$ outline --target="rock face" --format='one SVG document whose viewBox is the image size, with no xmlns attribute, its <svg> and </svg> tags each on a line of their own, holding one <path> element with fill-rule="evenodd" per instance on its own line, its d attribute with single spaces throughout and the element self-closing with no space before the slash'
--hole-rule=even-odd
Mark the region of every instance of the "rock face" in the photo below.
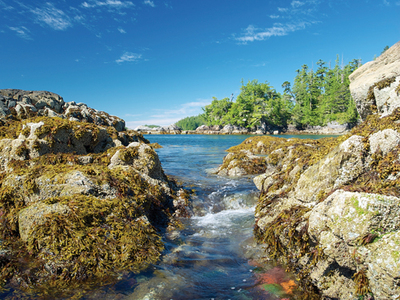
<svg viewBox="0 0 400 300">
<path fill-rule="evenodd" d="M 353 128 L 351 132 L 337 138 L 321 139 L 316 141 L 265 137 L 253 137 L 228 150 L 234 153 L 245 150 L 266 155 L 266 172 L 254 178 L 255 185 L 262 191 L 256 210 L 255 236 L 258 242 L 265 244 L 268 256 L 286 265 L 298 274 L 303 290 L 310 291 L 317 289 L 319 297 L 326 299 L 394 299 L 400 295 L 399 275 L 400 265 L 399 253 L 400 237 L 399 201 L 400 197 L 400 125 L 399 78 L 400 44 L 398 43 L 373 62 L 369 63 L 357 70 L 352 76 L 351 91 L 364 122 Z M 381 83 L 383 78 L 390 78 L 389 82 Z"/>
<path fill-rule="evenodd" d="M 42 283 L 54 286 L 63 286 L 62 291 L 58 288 L 56 293 L 69 292 L 66 282 L 74 283 L 92 281 L 99 285 L 104 284 L 101 278 L 113 276 L 126 270 L 139 271 L 156 262 L 164 248 L 158 228 L 165 228 L 170 224 L 177 224 L 176 216 L 189 216 L 183 191 L 178 191 L 176 185 L 165 176 L 157 154 L 140 133 L 129 131 L 118 132 L 114 126 L 105 127 L 68 118 L 40 116 L 24 120 L 0 120 L 0 224 L 2 229 L 0 233 L 0 266 L 11 271 L 0 273 L 1 282 L 19 289 L 32 289 L 31 281 L 36 280 L 39 290 Z M 45 92 L 30 95 L 31 102 L 37 110 L 53 107 L 55 113 L 61 113 L 66 106 L 53 94 Z M 7 97 L 20 101 L 28 102 L 27 98 L 11 90 Z M 29 257 L 29 262 L 21 263 Z M 82 111 L 76 117 L 83 116 Z"/>
<path fill-rule="evenodd" d="M 224 161 L 222 165 L 218 169 L 217 174 L 219 175 L 236 177 L 238 176 L 258 174 L 265 172 L 266 168 L 266 162 L 264 157 L 257 156 L 253 154 L 249 151 L 244 150 L 237 153 L 230 153 L 224 157 Z"/>
<path fill-rule="evenodd" d="M 139 126 L 135 128 L 135 131 L 137 131 L 141 132 L 145 134 L 180 134 L 182 133 L 182 129 L 177 126 L 178 125 L 172 124 L 168 126 L 158 127 Z"/>
<path fill-rule="evenodd" d="M 14 89 L 4 89 L 0 91 L 0 118 L 7 118 L 13 116 L 19 119 L 25 119 L 34 116 L 40 116 L 59 117 L 77 121 L 81 121 L 103 126 L 113 126 L 117 131 L 121 131 L 125 130 L 125 124 L 124 120 L 101 111 L 90 108 L 84 103 L 69 102 L 65 103 L 62 97 L 54 93 L 43 91 L 26 91 Z"/>
<path fill-rule="evenodd" d="M 365 64 L 351 74 L 349 78 L 351 82 L 350 86 L 351 94 L 356 103 L 359 114 L 363 120 L 369 115 L 377 112 L 381 115 L 385 116 L 391 114 L 396 108 L 400 107 L 400 41 L 386 51 L 375 60 Z"/>
</svg>

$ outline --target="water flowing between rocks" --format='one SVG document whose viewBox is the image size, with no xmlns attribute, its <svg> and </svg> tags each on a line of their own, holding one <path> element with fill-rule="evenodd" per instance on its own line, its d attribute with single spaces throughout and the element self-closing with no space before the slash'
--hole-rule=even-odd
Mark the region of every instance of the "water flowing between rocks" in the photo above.
<svg viewBox="0 0 400 300">
<path fill-rule="evenodd" d="M 166 174 L 173 177 L 185 187 L 189 187 L 195 191 L 192 201 L 194 216 L 190 219 L 184 221 L 184 229 L 167 234 L 165 240 L 166 252 L 161 261 L 152 271 L 135 277 L 135 289 L 125 299 L 176 299 L 289 299 L 295 285 L 294 277 L 272 263 L 268 266 L 258 264 L 263 255 L 262 246 L 255 246 L 253 238 L 254 212 L 259 193 L 250 177 L 232 178 L 217 176 L 214 172 L 226 154 L 225 150 L 240 143 L 249 136 L 239 135 L 214 136 L 210 135 L 146 135 L 152 143 L 156 142 L 164 147 L 157 151 Z M 300 136 L 306 138 L 311 136 Z"/>
</svg>

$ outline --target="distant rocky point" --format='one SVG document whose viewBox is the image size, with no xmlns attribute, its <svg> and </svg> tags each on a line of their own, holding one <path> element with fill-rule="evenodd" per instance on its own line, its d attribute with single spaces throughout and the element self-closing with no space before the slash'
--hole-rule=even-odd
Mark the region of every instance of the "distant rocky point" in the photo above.
<svg viewBox="0 0 400 300">
<path fill-rule="evenodd" d="M 307 128 L 299 130 L 293 125 L 289 125 L 285 131 L 277 130 L 267 131 L 263 128 L 261 126 L 250 130 L 244 127 L 229 124 L 224 126 L 220 125 L 210 125 L 212 126 L 202 125 L 195 129 L 197 130 L 183 130 L 174 124 L 162 127 L 157 127 L 139 126 L 135 128 L 135 130 L 144 134 L 199 134 L 218 135 L 235 134 L 239 135 L 243 134 L 258 135 L 275 135 L 283 133 L 290 134 L 319 134 L 334 135 L 347 133 L 351 129 L 352 125 L 347 123 L 343 124 L 342 125 L 335 121 L 329 123 L 325 126 L 308 126 Z"/>
<path fill-rule="evenodd" d="M 68 119 L 72 121 L 81 121 L 91 123 L 102 126 L 112 126 L 118 131 L 123 131 L 125 128 L 125 121 L 118 117 L 109 115 L 108 113 L 91 108 L 84 103 L 64 102 L 63 98 L 57 94 L 46 91 L 27 91 L 16 89 L 2 89 L 0 92 L 0 118 L 6 119 L 13 118 L 24 119 L 35 116 L 59 117 L 64 119 Z"/>
</svg>

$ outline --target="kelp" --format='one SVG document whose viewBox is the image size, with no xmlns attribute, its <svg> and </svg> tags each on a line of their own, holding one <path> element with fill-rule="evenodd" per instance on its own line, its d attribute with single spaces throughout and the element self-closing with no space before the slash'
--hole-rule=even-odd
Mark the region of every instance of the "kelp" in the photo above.
<svg viewBox="0 0 400 300">
<path fill-rule="evenodd" d="M 63 295 L 68 296 L 78 289 L 84 295 L 86 290 L 94 286 L 101 286 L 114 282 L 125 272 L 138 272 L 147 268 L 158 260 L 164 248 L 161 237 L 163 229 L 172 224 L 179 225 L 179 221 L 173 216 L 174 211 L 171 198 L 156 185 L 149 184 L 135 169 L 119 167 L 108 168 L 112 156 L 120 149 L 122 161 L 129 162 L 138 158 L 138 147 L 127 147 L 119 146 L 100 153 L 90 153 L 91 159 L 89 163 L 82 164 L 80 159 L 83 155 L 72 153 L 48 153 L 35 158 L 22 160 L 12 159 L 8 162 L 8 168 L 12 169 L 12 174 L 0 172 L 0 211 L 1 247 L 7 255 L 0 254 L 0 295 L 15 282 L 20 282 L 16 296 L 22 298 L 33 294 L 50 298 Z M 40 199 L 41 189 L 46 182 L 60 184 L 65 184 L 67 174 L 77 170 L 98 186 L 108 186 L 111 193 L 107 197 L 77 194 Z M 73 138 L 80 139 L 88 135 L 95 142 L 99 133 L 99 127 L 93 124 L 70 121 L 58 118 L 36 117 L 22 122 L 45 123 L 35 132 L 41 137 L 50 141 L 61 130 L 69 131 Z M 32 196 L 46 205 L 58 204 L 69 208 L 66 213 L 55 212 L 44 215 L 41 221 L 30 228 L 29 239 L 25 242 L 20 240 L 18 222 L 19 213 L 24 209 L 29 209 L 29 200 Z M 21 133 L 27 136 L 30 132 L 30 127 L 25 125 L 23 129 L 20 121 L 10 120 L 3 123 L 0 138 L 15 138 Z M 114 139 L 118 134 L 114 127 L 106 130 Z M 156 153 L 151 149 L 146 149 L 146 154 L 156 159 Z M 15 181 L 20 182 L 22 186 L 10 186 L 10 178 Z M 138 140 L 146 140 L 139 135 Z M 27 151 L 24 147 L 20 152 Z"/>
</svg>

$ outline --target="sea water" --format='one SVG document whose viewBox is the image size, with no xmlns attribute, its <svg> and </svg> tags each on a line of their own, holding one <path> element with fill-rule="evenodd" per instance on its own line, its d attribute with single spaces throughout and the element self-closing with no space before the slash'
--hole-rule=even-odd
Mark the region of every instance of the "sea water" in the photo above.
<svg viewBox="0 0 400 300">
<path fill-rule="evenodd" d="M 166 174 L 173 177 L 182 185 L 195 191 L 191 200 L 194 216 L 184 221 L 184 229 L 168 234 L 165 239 L 166 250 L 161 262 L 154 266 L 152 271 L 136 276 L 137 282 L 132 292 L 129 291 L 123 299 L 158 299 L 162 300 L 176 299 L 289 299 L 295 290 L 296 282 L 291 274 L 285 273 L 284 269 L 272 262 L 268 265 L 261 263 L 265 254 L 262 246 L 256 245 L 253 238 L 254 213 L 259 193 L 252 180 L 252 176 L 233 178 L 215 175 L 215 171 L 222 162 L 228 148 L 239 144 L 250 136 L 239 135 L 145 135 L 151 143 L 159 143 L 163 148 L 157 150 L 161 162 Z M 318 138 L 318 136 L 295 136 L 305 138 Z M 294 136 L 283 136 L 289 138 Z"/>
</svg>

